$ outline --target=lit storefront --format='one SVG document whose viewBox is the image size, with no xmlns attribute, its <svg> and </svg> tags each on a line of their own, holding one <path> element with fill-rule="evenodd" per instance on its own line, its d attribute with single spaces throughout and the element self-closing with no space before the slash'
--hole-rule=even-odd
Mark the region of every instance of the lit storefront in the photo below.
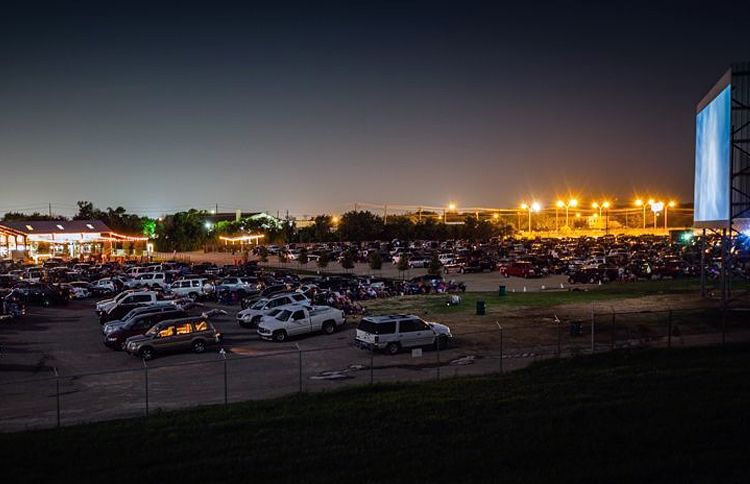
<svg viewBox="0 0 750 484">
<path fill-rule="evenodd" d="M 114 232 L 100 220 L 75 220 L 73 221 L 10 221 L 0 222 L 0 259 L 31 259 L 36 260 L 54 257 L 66 259 L 79 258 L 104 258 L 138 256 L 145 255 L 150 246 L 146 237 L 125 235 Z"/>
</svg>

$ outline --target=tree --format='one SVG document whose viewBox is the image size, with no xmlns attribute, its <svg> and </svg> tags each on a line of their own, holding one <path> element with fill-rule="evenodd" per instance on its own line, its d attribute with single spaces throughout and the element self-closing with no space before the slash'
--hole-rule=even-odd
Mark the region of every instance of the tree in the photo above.
<svg viewBox="0 0 750 484">
<path fill-rule="evenodd" d="M 354 255 L 352 250 L 345 250 L 342 256 L 341 264 L 344 269 L 348 271 L 354 268 Z"/>
<path fill-rule="evenodd" d="M 380 271 L 382 268 L 382 262 L 383 264 L 382 258 L 378 250 L 373 250 L 369 255 L 369 266 L 371 270 L 376 271 Z"/>
<path fill-rule="evenodd" d="M 301 247 L 300 252 L 298 259 L 298 263 L 301 265 L 306 265 L 309 261 L 308 252 L 306 247 Z"/>
<path fill-rule="evenodd" d="M 430 263 L 428 267 L 428 274 L 438 276 L 441 274 L 442 267 L 442 263 L 440 261 L 437 253 L 433 253 Z"/>
<path fill-rule="evenodd" d="M 403 253 L 402 253 L 399 259 L 397 266 L 398 270 L 401 274 L 403 280 L 403 273 L 409 270 L 409 259 L 407 254 Z"/>
<path fill-rule="evenodd" d="M 322 269 L 324 269 L 328 266 L 329 260 L 329 256 L 327 252 L 324 252 L 320 254 L 318 261 L 318 267 Z"/>
<path fill-rule="evenodd" d="M 279 263 L 284 264 L 288 263 L 288 254 L 286 250 L 284 249 L 280 249 L 278 253 L 278 257 Z"/>
<path fill-rule="evenodd" d="M 376 240 L 380 239 L 382 234 L 383 220 L 377 216 L 368 211 L 351 211 L 343 214 L 338 227 L 338 233 L 341 240 L 358 242 L 365 240 Z"/>
<path fill-rule="evenodd" d="M 192 209 L 186 212 L 180 212 L 166 216 L 162 222 L 157 225 L 156 230 L 156 241 L 158 249 L 162 251 L 190 251 L 197 250 L 214 236 L 206 229 L 205 220 L 210 215 L 206 212 Z"/>
<path fill-rule="evenodd" d="M 64 216 L 56 215 L 52 215 L 44 214 L 37 212 L 31 214 L 27 214 L 19 212 L 6 212 L 1 220 L 6 221 L 64 221 L 68 219 Z"/>
<path fill-rule="evenodd" d="M 266 247 L 262 245 L 259 249 L 259 257 L 261 262 L 266 263 L 268 262 L 268 251 Z"/>
</svg>

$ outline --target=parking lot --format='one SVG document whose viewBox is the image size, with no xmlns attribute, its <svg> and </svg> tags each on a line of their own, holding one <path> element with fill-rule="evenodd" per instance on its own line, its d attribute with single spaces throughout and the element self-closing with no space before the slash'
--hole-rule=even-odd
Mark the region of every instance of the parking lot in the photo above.
<svg viewBox="0 0 750 484">
<path fill-rule="evenodd" d="M 426 349 L 421 357 L 413 358 L 410 352 L 392 356 L 360 350 L 353 345 L 354 330 L 350 326 L 332 335 L 312 335 L 280 344 L 260 340 L 253 330 L 239 328 L 234 319 L 236 310 L 211 319 L 224 336 L 221 346 L 212 347 L 204 354 L 185 353 L 165 355 L 148 362 L 146 369 L 143 361 L 120 351 L 112 351 L 102 344 L 101 327 L 95 315 L 93 301 L 79 301 L 60 308 L 31 308 L 24 319 L 4 323 L 0 344 L 2 348 L 0 388 L 3 404 L 0 410 L 0 430 L 8 430 L 56 425 L 58 391 L 60 392 L 61 424 L 138 415 L 146 413 L 146 377 L 148 381 L 148 411 L 225 402 L 225 361 L 218 349 L 226 350 L 226 401 L 268 398 L 301 391 L 333 389 L 345 383 L 359 383 L 418 380 L 447 376 L 496 371 L 499 359 L 490 357 L 470 358 L 457 346 L 439 352 Z M 518 368 L 527 363 L 523 358 L 504 361 L 506 369 Z M 217 305 L 209 304 L 197 312 Z"/>
</svg>

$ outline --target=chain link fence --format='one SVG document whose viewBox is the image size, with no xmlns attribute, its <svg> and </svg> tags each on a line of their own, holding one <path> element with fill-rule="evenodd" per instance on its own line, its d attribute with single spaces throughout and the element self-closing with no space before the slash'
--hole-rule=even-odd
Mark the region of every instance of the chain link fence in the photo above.
<svg viewBox="0 0 750 484">
<path fill-rule="evenodd" d="M 140 368 L 69 375 L 53 372 L 49 377 L 0 383 L 0 431 L 13 431 L 148 415 L 180 408 L 273 398 L 300 392 L 317 392 L 349 385 L 420 381 L 503 372 L 522 368 L 535 361 L 630 348 L 696 346 L 750 340 L 747 330 L 750 312 L 735 308 L 725 311 L 701 308 L 676 310 L 619 312 L 595 312 L 579 318 L 562 319 L 550 314 L 533 323 L 526 319 L 487 322 L 487 329 L 456 333 L 448 349 L 418 348 L 391 355 L 357 349 L 350 341 L 306 350 L 304 338 L 294 345 L 257 354 L 234 348 L 234 352 L 218 352 L 195 361 L 169 363 L 167 358 L 142 363 Z"/>
</svg>

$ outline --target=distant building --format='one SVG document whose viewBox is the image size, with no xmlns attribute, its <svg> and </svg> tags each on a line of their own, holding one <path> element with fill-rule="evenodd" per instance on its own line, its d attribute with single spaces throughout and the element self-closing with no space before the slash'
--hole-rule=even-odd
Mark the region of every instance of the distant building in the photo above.
<svg viewBox="0 0 750 484">
<path fill-rule="evenodd" d="M 141 255 L 149 248 L 146 237 L 118 234 L 100 220 L 75 220 L 73 221 L 8 221 L 0 222 L 0 259 L 12 258 L 17 259 L 30 258 L 36 260 L 53 257 L 68 258 L 80 258 L 105 256 L 109 257 Z"/>
</svg>

